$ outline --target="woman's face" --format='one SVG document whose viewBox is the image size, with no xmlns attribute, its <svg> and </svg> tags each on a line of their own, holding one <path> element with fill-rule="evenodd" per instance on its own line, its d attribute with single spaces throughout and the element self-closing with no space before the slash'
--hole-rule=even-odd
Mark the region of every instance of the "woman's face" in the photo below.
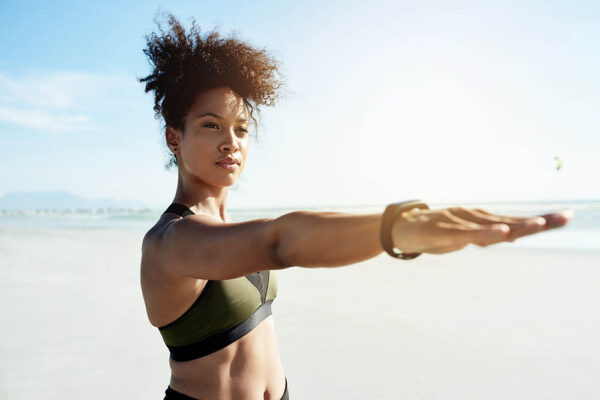
<svg viewBox="0 0 600 400">
<path fill-rule="evenodd" d="M 176 131 L 179 138 L 179 148 L 178 167 L 192 177 L 212 186 L 231 186 L 240 175 L 245 165 L 249 142 L 249 114 L 242 98 L 228 88 L 222 87 L 208 90 L 198 94 L 185 119 L 184 132 Z"/>
</svg>

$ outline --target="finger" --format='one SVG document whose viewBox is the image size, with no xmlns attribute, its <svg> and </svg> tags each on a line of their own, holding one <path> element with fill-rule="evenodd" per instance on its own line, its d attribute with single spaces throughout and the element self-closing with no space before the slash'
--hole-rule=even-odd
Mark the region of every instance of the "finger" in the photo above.
<svg viewBox="0 0 600 400">
<path fill-rule="evenodd" d="M 470 216 L 468 212 L 464 212 L 457 207 L 453 208 L 441 210 L 439 221 L 461 225 L 476 229 L 481 227 L 478 221 L 486 223 L 486 220 L 482 218 L 474 218 L 471 221 L 468 217 Z"/>
<path fill-rule="evenodd" d="M 454 207 L 450 209 L 455 213 L 463 218 L 470 219 L 474 219 L 478 220 L 477 223 L 487 223 L 483 221 L 497 223 L 501 223 L 512 224 L 521 222 L 535 217 L 523 217 L 505 216 L 491 213 L 485 210 L 477 208 L 473 209 L 469 209 L 462 207 Z"/>
<path fill-rule="evenodd" d="M 451 251 L 461 249 L 471 243 L 480 246 L 486 246 L 504 241 L 507 239 L 510 229 L 507 224 L 481 225 L 477 227 L 466 226 L 462 224 L 456 224 L 441 222 L 437 225 L 441 228 L 441 234 L 445 235 L 447 239 L 447 243 L 442 244 L 440 248 Z"/>
<path fill-rule="evenodd" d="M 493 214 L 481 209 L 473 209 L 476 215 L 479 213 L 498 220 L 498 222 L 502 222 L 510 224 L 512 219 L 516 222 L 521 222 L 530 221 L 535 224 L 535 218 L 542 218 L 546 221 L 545 226 L 545 230 L 563 227 L 573 219 L 575 214 L 573 209 L 569 209 L 558 212 L 545 214 L 541 215 L 537 215 L 532 217 L 512 217 L 500 216 Z"/>
<path fill-rule="evenodd" d="M 483 247 L 502 242 L 512 242 L 521 237 L 537 233 L 545 229 L 545 225 L 538 222 L 532 222 L 526 221 L 519 224 L 514 224 L 510 227 L 505 224 L 499 224 L 484 226 L 478 229 L 458 225 L 446 224 L 442 225 L 453 238 L 453 245 L 457 248 L 461 248 L 470 243 Z"/>
<path fill-rule="evenodd" d="M 482 214 L 481 215 L 477 209 L 467 209 L 460 207 L 449 209 L 459 214 L 465 219 L 470 219 L 481 225 L 500 223 L 504 223 L 508 225 L 511 230 L 511 235 L 508 240 L 513 241 L 519 237 L 545 230 L 548 224 L 546 218 L 539 216 L 521 218 L 515 221 L 515 219 L 510 217 L 506 218 L 498 218 L 497 216 Z M 559 218 L 552 221 L 556 227 L 564 221 Z"/>
<path fill-rule="evenodd" d="M 519 238 L 551 229 L 559 228 L 567 224 L 574 216 L 573 210 L 567 210 L 562 212 L 546 214 L 542 216 L 525 221 L 519 224 L 509 226 L 511 230 L 508 236 L 508 241 L 513 241 Z"/>
<path fill-rule="evenodd" d="M 572 209 L 568 209 L 563 211 L 555 213 L 551 213 L 542 215 L 540 216 L 546 220 L 546 230 L 551 229 L 558 228 L 564 226 L 568 223 L 573 219 L 575 214 Z"/>
<path fill-rule="evenodd" d="M 505 241 L 509 241 L 512 242 L 521 237 L 531 235 L 546 230 L 546 222 L 544 218 L 536 218 L 530 221 L 525 221 L 518 224 L 510 225 L 510 230 L 506 237 Z"/>
</svg>

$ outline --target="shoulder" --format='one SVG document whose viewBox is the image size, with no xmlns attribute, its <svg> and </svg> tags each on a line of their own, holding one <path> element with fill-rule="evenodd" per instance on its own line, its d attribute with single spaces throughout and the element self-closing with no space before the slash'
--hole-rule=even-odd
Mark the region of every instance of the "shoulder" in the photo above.
<svg viewBox="0 0 600 400">
<path fill-rule="evenodd" d="M 164 217 L 161 216 L 161 219 L 152 227 L 147 231 L 143 238 L 142 243 L 141 252 L 142 250 L 142 269 L 146 263 L 143 262 L 155 257 L 160 250 L 160 245 L 161 240 L 165 233 L 165 232 L 174 221 L 173 220 L 167 221 L 163 221 Z"/>
<path fill-rule="evenodd" d="M 169 257 L 164 253 L 169 249 L 165 245 L 165 240 L 169 235 L 173 235 L 174 228 L 181 219 L 175 218 L 169 218 L 164 215 L 147 231 L 142 240 L 141 253 L 142 253 L 141 262 L 141 266 L 142 280 L 149 272 L 153 275 L 161 270 L 165 270 L 164 260 Z"/>
<path fill-rule="evenodd" d="M 220 223 L 209 217 L 195 215 L 182 218 L 174 216 L 171 217 L 163 215 L 154 226 L 149 229 L 143 237 L 141 250 L 142 254 L 142 262 L 141 264 L 142 272 L 147 271 L 168 270 L 165 268 L 173 259 L 173 252 L 179 251 L 182 244 L 185 246 L 190 239 L 193 231 L 196 240 L 200 229 L 214 227 Z"/>
<path fill-rule="evenodd" d="M 172 320 L 173 316 L 185 309 L 198 293 L 198 285 L 202 283 L 199 279 L 177 276 L 171 272 L 172 262 L 169 258 L 167 247 L 164 243 L 164 236 L 181 221 L 176 218 L 165 221 L 161 219 L 152 228 L 147 231 L 142 241 L 142 252 L 140 270 L 140 283 L 148 317 L 151 323 L 155 326 L 163 325 L 165 321 Z"/>
</svg>

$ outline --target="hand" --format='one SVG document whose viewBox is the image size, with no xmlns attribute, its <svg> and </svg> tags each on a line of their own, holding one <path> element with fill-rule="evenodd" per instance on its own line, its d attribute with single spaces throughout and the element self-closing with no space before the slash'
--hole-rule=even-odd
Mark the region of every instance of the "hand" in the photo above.
<svg viewBox="0 0 600 400">
<path fill-rule="evenodd" d="M 399 216 L 392 229 L 392 237 L 395 247 L 406 253 L 421 253 L 442 254 L 462 249 L 469 244 L 473 244 L 483 247 L 502 242 L 512 242 L 520 237 L 564 226 L 573 218 L 574 214 L 572 210 L 529 217 L 511 217 L 494 214 L 481 209 L 472 209 L 461 207 L 454 207 L 446 209 L 430 210 L 417 208 L 404 212 Z"/>
</svg>

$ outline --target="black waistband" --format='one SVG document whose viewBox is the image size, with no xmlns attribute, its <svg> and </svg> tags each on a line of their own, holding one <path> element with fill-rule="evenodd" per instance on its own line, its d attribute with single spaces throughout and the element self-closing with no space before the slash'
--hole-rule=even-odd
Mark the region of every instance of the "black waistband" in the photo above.
<svg viewBox="0 0 600 400">
<path fill-rule="evenodd" d="M 216 334 L 198 342 L 187 345 L 179 346 L 168 346 L 171 358 L 176 361 L 187 361 L 202 357 L 221 349 L 236 341 L 247 334 L 266 318 L 272 314 L 271 307 L 272 301 L 267 301 L 259 306 L 246 320 L 226 331 Z"/>
<path fill-rule="evenodd" d="M 177 391 L 168 386 L 168 387 L 165 392 L 166 395 L 163 400 L 197 400 L 193 398 Z M 289 394 L 287 380 L 287 376 L 285 379 L 285 390 L 280 400 L 289 400 Z"/>
</svg>

